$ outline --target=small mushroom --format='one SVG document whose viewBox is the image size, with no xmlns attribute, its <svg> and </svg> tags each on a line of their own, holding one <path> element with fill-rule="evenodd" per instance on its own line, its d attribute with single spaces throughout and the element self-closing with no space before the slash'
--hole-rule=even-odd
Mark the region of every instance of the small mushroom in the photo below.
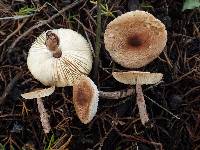
<svg viewBox="0 0 200 150">
<path fill-rule="evenodd" d="M 99 93 L 97 87 L 94 83 L 89 77 L 85 76 L 81 76 L 79 80 L 74 84 L 73 89 L 73 101 L 75 108 L 76 113 L 78 116 L 81 122 L 85 124 L 89 123 L 93 118 L 95 115 L 97 111 L 98 102 L 99 98 Z"/>
<path fill-rule="evenodd" d="M 147 114 L 146 106 L 143 94 L 141 85 L 146 84 L 155 84 L 161 81 L 163 76 L 163 74 L 159 73 L 141 72 L 137 71 L 130 71 L 126 72 L 113 72 L 112 74 L 115 79 L 120 82 L 126 84 L 132 85 L 136 85 L 136 95 L 137 93 L 136 100 L 139 109 L 139 113 L 141 120 L 142 124 L 145 125 L 149 122 L 148 113 Z"/>
<path fill-rule="evenodd" d="M 149 63 L 159 56 L 166 44 L 167 40 L 167 31 L 165 30 L 165 26 L 160 20 L 156 19 L 153 15 L 149 13 L 144 11 L 137 10 L 135 11 L 128 12 L 118 17 L 109 23 L 105 31 L 104 38 L 105 47 L 114 61 L 126 68 L 139 68 Z"/>
<path fill-rule="evenodd" d="M 45 133 L 49 133 L 51 129 L 51 127 L 49 121 L 49 115 L 47 113 L 42 100 L 42 97 L 45 97 L 50 95 L 54 92 L 55 88 L 55 86 L 51 86 L 53 87 L 43 89 L 39 89 L 29 92 L 30 93 L 21 94 L 22 97 L 26 99 L 35 99 L 35 98 L 37 99 L 38 109 L 38 110 L 40 114 L 40 118 L 42 125 L 43 129 Z"/>
<path fill-rule="evenodd" d="M 54 30 L 49 30 L 41 34 L 36 40 L 31 47 L 28 54 L 27 63 L 29 69 L 34 78 L 38 80 L 45 85 L 53 86 L 54 85 L 58 87 L 72 86 L 75 81 L 82 75 L 87 75 L 90 73 L 92 66 L 92 53 L 88 42 L 84 38 L 83 36 L 76 32 L 72 30 L 68 29 L 52 29 Z"/>
<path fill-rule="evenodd" d="M 163 74 L 161 73 L 152 73 L 148 72 L 134 71 L 130 71 L 126 72 L 113 72 L 112 74 L 115 79 L 120 82 L 126 84 L 134 85 L 139 84 L 141 85 L 146 84 L 146 85 L 151 84 L 155 84 L 161 81 L 163 76 Z"/>
<path fill-rule="evenodd" d="M 55 90 L 55 86 L 53 86 L 48 88 L 42 89 L 40 89 L 34 90 L 30 92 L 22 94 L 20 95 L 25 99 L 29 99 L 40 98 L 48 96 L 52 94 Z"/>
</svg>

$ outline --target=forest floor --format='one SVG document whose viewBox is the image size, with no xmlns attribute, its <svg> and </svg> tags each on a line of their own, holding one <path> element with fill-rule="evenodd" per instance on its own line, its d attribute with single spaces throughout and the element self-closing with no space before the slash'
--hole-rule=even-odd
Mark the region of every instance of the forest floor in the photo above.
<svg viewBox="0 0 200 150">
<path fill-rule="evenodd" d="M 44 98 L 44 104 L 50 117 L 50 122 L 52 129 L 50 133 L 46 134 L 43 131 L 37 107 L 36 100 L 25 100 L 20 95 L 35 88 L 44 87 L 40 82 L 33 78 L 27 67 L 26 61 L 29 49 L 31 45 L 39 34 L 47 30 L 57 28 L 69 28 L 80 33 L 90 41 L 95 52 L 96 33 L 97 27 L 97 5 L 95 1 L 89 0 L 75 2 L 72 0 L 56 0 L 47 2 L 43 0 L 33 0 L 29 2 L 22 0 L 1 0 L 0 3 L 0 111 L 0 149 L 30 149 L 35 150 L 65 149 L 80 150 L 93 149 L 116 150 L 150 150 L 154 149 L 177 150 L 200 150 L 200 53 L 200 9 L 194 9 L 182 11 L 183 5 L 183 0 L 166 0 L 158 1 L 154 0 L 144 1 L 133 0 L 132 2 L 127 0 L 102 0 L 100 7 L 102 11 L 101 16 L 101 29 L 100 42 L 101 46 L 98 69 L 99 77 L 97 81 L 99 90 L 104 91 L 112 91 L 125 90 L 131 88 L 130 86 L 118 83 L 112 76 L 112 70 L 128 70 L 113 62 L 109 54 L 105 49 L 103 39 L 103 34 L 108 23 L 118 16 L 126 12 L 137 9 L 148 11 L 165 24 L 168 34 L 168 38 L 167 45 L 159 57 L 146 66 L 137 70 L 162 73 L 165 76 L 160 84 L 152 86 L 143 86 L 144 93 L 149 117 L 154 127 L 148 128 L 143 126 L 140 120 L 134 94 L 125 98 L 109 100 L 100 98 L 97 114 L 89 124 L 85 125 L 81 123 L 76 114 L 72 101 L 72 87 L 56 88 L 55 92 L 48 97 Z M 66 10 L 60 14 L 58 12 L 67 6 Z M 89 76 L 93 79 L 94 69 Z M 15 16 L 23 16 L 21 19 Z M 180 119 L 175 118 L 174 115 L 178 116 Z M 151 101 L 150 99 L 154 100 L 156 104 Z M 155 104 L 161 105 L 164 109 Z M 168 112 L 169 110 L 173 115 Z"/>
</svg>

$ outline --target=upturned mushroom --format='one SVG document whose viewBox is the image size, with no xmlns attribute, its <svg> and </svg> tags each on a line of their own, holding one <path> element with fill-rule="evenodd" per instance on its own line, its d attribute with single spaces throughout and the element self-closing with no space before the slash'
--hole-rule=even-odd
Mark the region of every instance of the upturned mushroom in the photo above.
<svg viewBox="0 0 200 150">
<path fill-rule="evenodd" d="M 27 63 L 29 69 L 34 78 L 38 80 L 45 85 L 53 86 L 54 85 L 58 87 L 72 86 L 75 81 L 82 75 L 87 75 L 90 73 L 92 66 L 92 53 L 88 42 L 84 38 L 83 36 L 76 32 L 72 30 L 68 29 L 52 29 L 54 30 L 49 30 L 41 34 L 36 40 L 31 47 L 28 54 Z"/>
<path fill-rule="evenodd" d="M 97 111 L 98 102 L 99 98 L 99 92 L 96 85 L 94 83 L 89 77 L 85 76 L 81 76 L 74 85 L 73 88 L 73 102 L 75 107 L 76 113 L 81 121 L 82 123 L 86 124 L 90 122 L 93 118 L 95 115 Z"/>
<path fill-rule="evenodd" d="M 159 55 L 163 50 L 166 44 L 167 40 L 167 32 L 164 24 L 160 20 L 156 19 L 153 15 L 149 13 L 144 11 L 137 10 L 129 12 L 123 14 L 112 21 L 107 25 L 104 36 L 104 41 L 106 50 L 108 51 L 113 60 L 122 66 L 128 68 L 139 68 L 145 66 L 159 56 Z"/>
<path fill-rule="evenodd" d="M 126 84 L 132 85 L 136 85 L 136 95 L 137 93 L 136 100 L 138 106 L 139 112 L 139 113 L 141 120 L 142 124 L 145 125 L 149 122 L 148 114 L 146 108 L 146 106 L 143 94 L 141 85 L 155 84 L 161 81 L 163 76 L 163 74 L 159 73 L 141 72 L 137 71 L 130 71 L 126 72 L 113 72 L 112 74 L 115 79 L 120 82 Z"/>
</svg>

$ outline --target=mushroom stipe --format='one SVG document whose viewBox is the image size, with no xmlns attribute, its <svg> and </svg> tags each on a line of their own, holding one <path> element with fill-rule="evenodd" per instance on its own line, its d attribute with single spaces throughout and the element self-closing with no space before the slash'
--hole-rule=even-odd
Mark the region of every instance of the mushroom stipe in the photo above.
<svg viewBox="0 0 200 150">
<path fill-rule="evenodd" d="M 115 79 L 120 82 L 126 84 L 132 85 L 136 85 L 136 102 L 138 106 L 140 118 L 143 125 L 149 127 L 154 127 L 150 124 L 148 114 L 146 108 L 146 106 L 143 94 L 141 85 L 144 84 L 154 84 L 160 82 L 161 78 L 162 80 L 163 75 L 160 73 L 141 72 L 139 72 L 141 71 L 130 71 L 126 72 L 113 72 L 112 74 Z"/>
</svg>

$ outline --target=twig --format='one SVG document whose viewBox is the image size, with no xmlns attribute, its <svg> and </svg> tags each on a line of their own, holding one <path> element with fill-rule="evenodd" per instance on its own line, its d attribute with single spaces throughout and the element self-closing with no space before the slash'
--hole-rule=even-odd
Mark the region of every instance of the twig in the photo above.
<svg viewBox="0 0 200 150">
<path fill-rule="evenodd" d="M 146 108 L 146 106 L 143 93 L 142 90 L 142 88 L 140 84 L 136 84 L 136 95 L 137 93 L 136 97 L 136 101 L 138 106 L 140 118 L 143 125 L 144 125 L 149 122 L 149 119 L 148 114 Z"/>
<path fill-rule="evenodd" d="M 20 117 L 23 115 L 19 114 L 2 114 L 4 115 L 0 115 L 1 120 L 1 122 L 3 118 L 6 119 L 4 118 L 11 117 L 13 121 L 13 118 Z"/>
<path fill-rule="evenodd" d="M 49 116 L 47 113 L 41 98 L 37 98 L 38 110 L 40 114 L 40 117 L 43 129 L 45 133 L 50 133 L 48 132 L 52 129 L 51 128 L 49 121 L 49 118 L 48 120 Z"/>
<path fill-rule="evenodd" d="M 113 100 L 116 99 L 114 100 L 124 98 L 132 95 L 135 91 L 134 89 L 127 89 L 125 90 L 115 91 L 111 92 L 99 91 L 99 97 L 103 98 L 104 99 L 109 99 Z"/>
<path fill-rule="evenodd" d="M 65 150 L 68 146 L 70 144 L 70 140 L 71 141 L 73 136 L 71 134 L 70 138 L 68 134 L 65 134 L 65 135 L 58 139 L 54 145 L 50 148 L 50 150 L 54 150 L 58 149 L 63 150 L 61 149 Z"/>
<path fill-rule="evenodd" d="M 147 98 L 152 102 L 167 112 L 173 116 L 178 119 L 181 119 L 179 117 L 175 115 L 171 112 L 156 102 L 152 99 L 145 95 L 143 95 Z"/>
<path fill-rule="evenodd" d="M 44 20 L 33 26 L 21 35 L 13 42 L 8 51 L 8 53 L 12 52 L 14 47 L 16 46 L 16 45 L 21 39 L 22 38 L 26 36 L 35 29 L 36 29 L 51 22 L 52 21 L 57 17 L 59 16 L 66 11 L 74 7 L 82 2 L 84 0 L 76 0 L 76 1 L 65 7 L 57 13 L 52 16 L 47 20 Z"/>
<path fill-rule="evenodd" d="M 178 83 L 180 81 L 194 72 L 198 70 L 196 69 L 191 70 L 190 72 L 188 72 L 181 76 L 176 80 L 172 82 L 166 84 L 163 86 L 169 86 L 173 84 Z"/>
<path fill-rule="evenodd" d="M 69 140 L 65 141 L 61 147 L 58 148 L 61 150 L 68 150 L 68 148 L 67 148 L 69 145 L 71 141 L 73 136 L 72 135 L 67 139 Z M 53 148 L 49 150 L 55 150 Z"/>
<path fill-rule="evenodd" d="M 75 16 L 74 19 L 75 20 L 82 26 L 84 30 L 90 33 L 94 36 L 96 36 L 96 35 L 93 31 L 89 30 L 87 27 L 86 28 L 84 24 L 79 21 Z"/>
<path fill-rule="evenodd" d="M 0 104 L 3 104 L 4 103 L 6 98 L 10 93 L 13 88 L 18 80 L 19 80 L 22 74 L 22 72 L 21 72 L 17 74 L 10 82 L 6 87 L 2 95 L 1 97 L 0 95 Z"/>
<path fill-rule="evenodd" d="M 83 8 L 83 9 L 90 18 L 95 25 L 96 25 L 96 22 L 92 16 L 88 11 L 87 9 Z"/>
<path fill-rule="evenodd" d="M 27 18 L 34 16 L 34 14 L 30 14 L 32 15 L 21 15 L 17 16 L 7 17 L 0 18 L 0 22 L 2 20 L 8 20 L 12 19 L 13 20 L 17 20 Z"/>
<path fill-rule="evenodd" d="M 159 147 L 160 150 L 164 149 L 163 148 L 162 144 L 161 143 L 153 142 L 154 141 L 149 141 L 145 139 L 138 136 L 133 136 L 121 133 L 120 133 L 118 129 L 115 130 L 119 133 L 119 135 L 124 138 L 125 138 L 130 141 L 134 141 L 143 143 L 151 145 L 154 145 L 157 149 Z"/>
<path fill-rule="evenodd" d="M 28 18 L 26 19 L 20 24 L 16 30 L 9 35 L 8 35 L 4 41 L 0 43 L 0 47 L 3 45 L 14 35 L 23 27 L 26 22 L 27 22 Z"/>
<path fill-rule="evenodd" d="M 173 66 L 168 56 L 167 55 L 167 54 L 165 50 L 163 52 L 166 60 L 171 70 L 173 67 Z M 167 48 L 166 47 L 166 49 L 167 49 Z"/>
<path fill-rule="evenodd" d="M 92 56 L 94 57 L 95 55 L 93 47 L 90 39 L 86 31 L 84 31 L 86 36 L 86 38 L 89 44 L 90 48 L 92 52 Z"/>
<path fill-rule="evenodd" d="M 105 132 L 104 138 L 103 136 L 96 145 L 94 145 L 93 149 L 94 149 L 98 146 L 99 146 L 98 149 L 100 150 L 102 148 L 105 141 L 108 137 L 109 135 L 113 130 L 114 128 L 115 130 L 115 126 L 113 124 L 112 127 L 108 130 L 110 131 Z M 105 131 L 106 131 L 106 130 L 105 129 Z"/>
<path fill-rule="evenodd" d="M 101 0 L 97 0 L 97 24 L 96 37 L 96 41 L 95 46 L 96 44 L 95 51 L 94 66 L 94 81 L 98 87 L 99 81 L 98 83 L 99 73 L 98 69 L 99 65 L 99 57 L 101 45 L 100 41 L 101 29 L 101 9 L 100 4 L 101 6 Z"/>
<path fill-rule="evenodd" d="M 188 96 L 189 94 L 198 89 L 200 89 L 200 86 L 196 86 L 198 87 L 195 87 L 186 92 L 183 96 L 184 97 Z"/>
</svg>

